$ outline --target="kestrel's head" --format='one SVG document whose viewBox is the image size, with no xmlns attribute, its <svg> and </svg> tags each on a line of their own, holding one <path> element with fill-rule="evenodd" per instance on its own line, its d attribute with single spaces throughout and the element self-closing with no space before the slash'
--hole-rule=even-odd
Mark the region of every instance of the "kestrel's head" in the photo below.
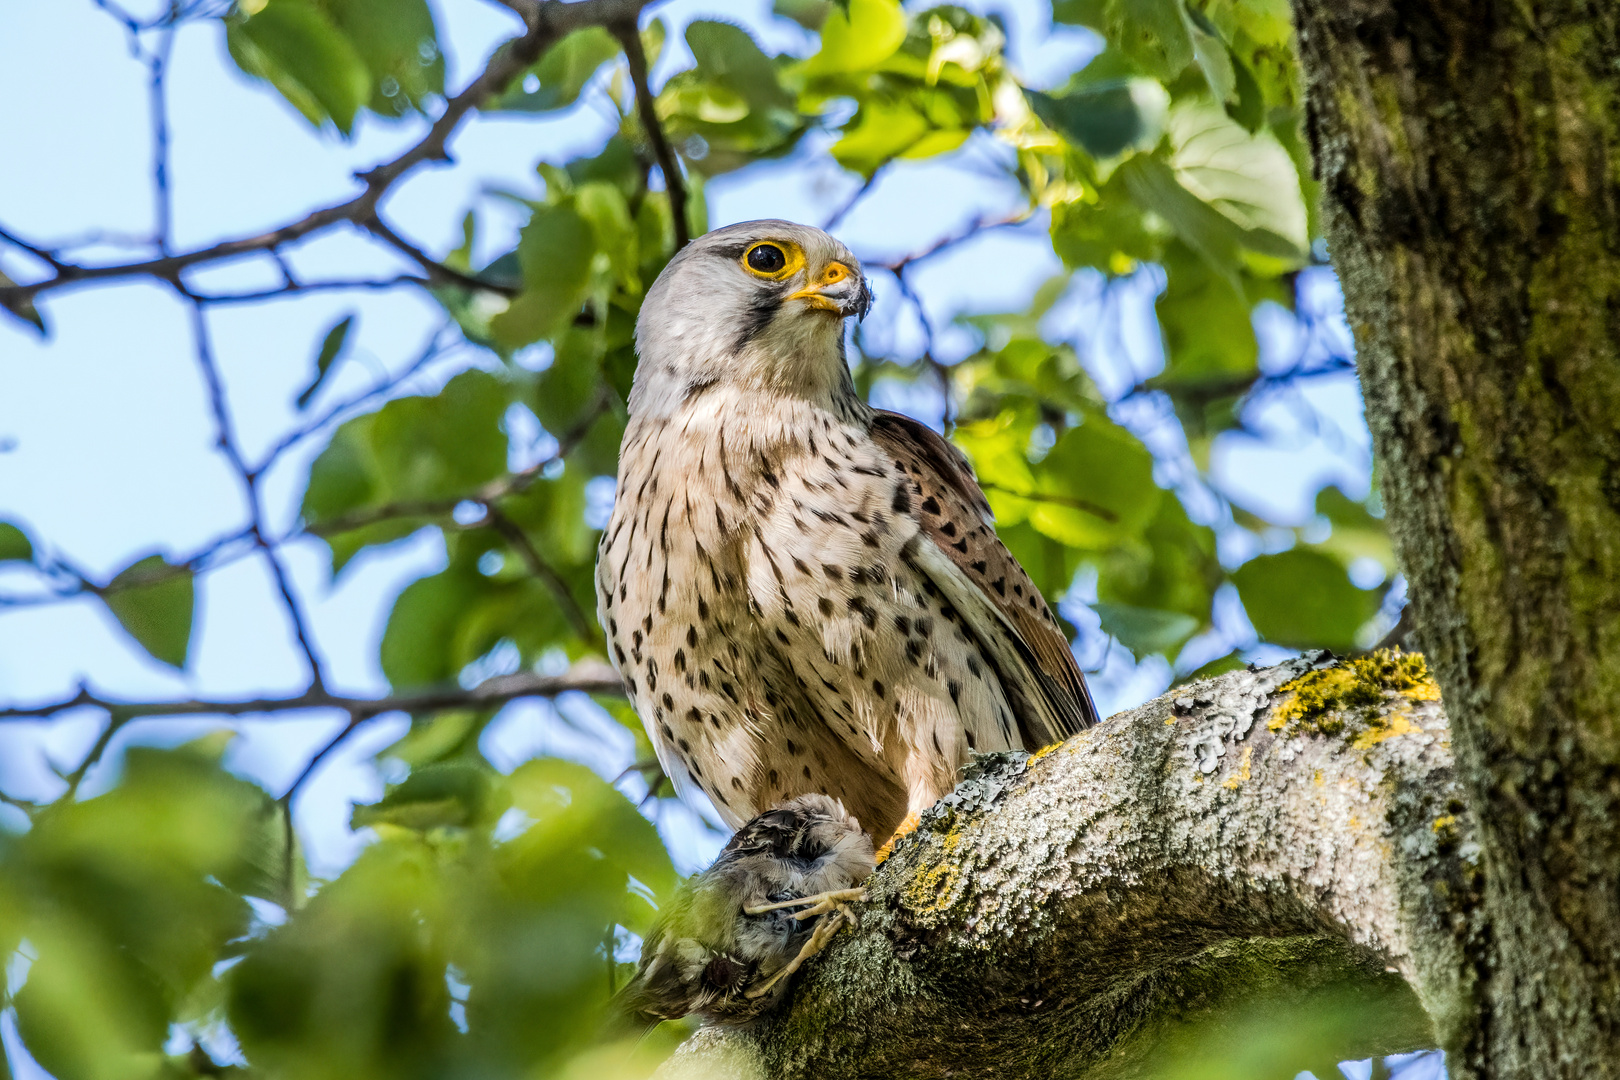
<svg viewBox="0 0 1620 1080">
<path fill-rule="evenodd" d="M 728 226 L 693 241 L 669 263 L 648 292 L 637 323 L 638 366 L 630 406 L 635 413 L 672 413 L 686 397 L 717 385 L 732 385 L 813 397 L 837 393 L 849 381 L 843 346 L 845 319 L 865 316 L 873 297 L 853 253 L 821 229 L 777 220 L 760 220 Z"/>
</svg>

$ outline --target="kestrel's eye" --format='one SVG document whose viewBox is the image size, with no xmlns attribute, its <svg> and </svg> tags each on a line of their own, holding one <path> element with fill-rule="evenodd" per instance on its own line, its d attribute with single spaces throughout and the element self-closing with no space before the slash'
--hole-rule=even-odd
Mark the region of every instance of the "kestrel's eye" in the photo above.
<svg viewBox="0 0 1620 1080">
<path fill-rule="evenodd" d="M 749 249 L 745 256 L 746 265 L 757 274 L 773 276 L 781 272 L 787 264 L 787 256 L 779 246 L 769 243 L 760 243 Z"/>
</svg>

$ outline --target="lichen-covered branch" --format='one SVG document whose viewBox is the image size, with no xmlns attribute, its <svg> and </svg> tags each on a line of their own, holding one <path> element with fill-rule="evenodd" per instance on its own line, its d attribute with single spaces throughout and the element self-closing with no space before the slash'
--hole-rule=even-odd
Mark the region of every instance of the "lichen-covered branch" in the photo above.
<svg viewBox="0 0 1620 1080">
<path fill-rule="evenodd" d="M 1350 1053 L 1388 1053 L 1446 1042 L 1470 1010 L 1471 981 L 1461 947 L 1476 902 L 1473 828 L 1455 788 L 1445 716 L 1420 656 L 1383 653 L 1340 664 L 1320 655 L 1183 687 L 1031 758 L 987 759 L 906 838 L 872 879 L 860 929 L 835 941 L 780 1010 L 749 1030 L 702 1030 L 666 1065 L 665 1077 L 814 1078 L 865 1077 L 1118 1077 L 1140 1075 L 1170 1031 L 1268 989 L 1347 985 L 1373 1002 L 1379 1019 Z"/>
</svg>

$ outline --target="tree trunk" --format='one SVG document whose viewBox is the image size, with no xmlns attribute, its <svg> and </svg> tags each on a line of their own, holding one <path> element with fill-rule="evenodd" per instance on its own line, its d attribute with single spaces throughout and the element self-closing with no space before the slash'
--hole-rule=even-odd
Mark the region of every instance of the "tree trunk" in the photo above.
<svg viewBox="0 0 1620 1080">
<path fill-rule="evenodd" d="M 1463 950 L 1477 902 L 1474 831 L 1454 782 L 1445 717 L 1419 657 L 1385 653 L 1340 665 L 1312 657 L 1180 688 L 1035 757 L 997 755 L 985 761 L 903 841 L 871 881 L 859 930 L 842 932 L 780 1009 L 746 1030 L 706 1029 L 682 1048 L 663 1075 L 694 1080 L 872 1077 L 1120 1078 L 1146 1075 L 1180 1028 L 1248 999 L 1310 995 L 1306 1016 L 1337 1015 L 1351 1001 L 1358 1024 L 1321 1055 L 1362 1056 L 1433 1046 L 1439 1034 L 1466 1029 L 1472 1014 L 1473 971 Z"/>
<path fill-rule="evenodd" d="M 1478 1005 L 1451 1043 L 1453 1076 L 1620 1077 L 1620 209 L 1620 6 L 1612 0 L 1295 0 L 1330 251 L 1343 283 L 1389 519 L 1416 618 L 1416 642 L 1436 670 L 1455 735 L 1459 783 L 1481 826 L 1483 901 L 1464 947 L 1477 983 Z"/>
</svg>

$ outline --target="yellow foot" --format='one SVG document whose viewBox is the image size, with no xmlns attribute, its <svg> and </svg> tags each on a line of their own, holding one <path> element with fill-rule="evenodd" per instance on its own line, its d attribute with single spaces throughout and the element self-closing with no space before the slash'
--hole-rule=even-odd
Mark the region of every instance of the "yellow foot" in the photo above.
<svg viewBox="0 0 1620 1080">
<path fill-rule="evenodd" d="M 846 907 L 847 903 L 864 901 L 867 897 L 863 887 L 825 892 L 780 902 L 742 908 L 747 915 L 756 915 L 775 910 L 796 907 L 806 907 L 805 911 L 797 912 L 793 918 L 800 921 L 830 912 L 836 911 L 852 925 L 859 925 L 855 915 Z"/>
<path fill-rule="evenodd" d="M 875 863 L 880 866 L 892 853 L 895 843 L 916 828 L 920 822 L 920 812 L 913 812 L 904 819 L 891 836 L 875 854 Z"/>
<path fill-rule="evenodd" d="M 853 914 L 839 903 L 837 908 L 819 922 L 814 929 L 810 938 L 792 960 L 763 984 L 747 991 L 745 996 L 750 999 L 759 998 L 770 992 L 777 983 L 793 974 L 806 961 L 821 951 L 847 920 L 854 924 Z M 803 918 L 810 913 L 806 912 L 797 917 Z M 845 892 L 861 892 L 861 890 L 845 890 Z M 781 907 L 786 905 L 777 904 L 770 907 Z"/>
</svg>

